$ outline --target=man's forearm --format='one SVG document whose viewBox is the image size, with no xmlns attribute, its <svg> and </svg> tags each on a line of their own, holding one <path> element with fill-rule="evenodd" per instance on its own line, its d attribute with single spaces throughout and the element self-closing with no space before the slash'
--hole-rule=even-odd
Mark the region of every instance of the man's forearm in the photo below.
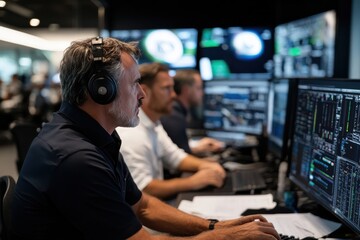
<svg viewBox="0 0 360 240">
<path fill-rule="evenodd" d="M 147 193 L 160 199 L 165 199 L 174 196 L 179 193 L 182 192 L 194 190 L 195 183 L 189 178 L 185 177 L 186 178 L 175 178 L 164 180 L 153 179 L 144 189 L 143 191 Z"/>
<path fill-rule="evenodd" d="M 156 198 L 151 196 L 144 193 L 142 202 L 138 210 L 138 216 L 144 225 L 152 229 L 157 231 L 169 233 L 175 235 L 194 235 L 208 229 L 209 222 L 205 219 L 192 215 L 188 214 L 177 209 L 163 202 Z"/>
<path fill-rule="evenodd" d="M 191 172 L 198 171 L 200 166 L 203 162 L 202 160 L 196 157 L 191 155 L 187 155 L 180 164 L 178 168 L 181 171 L 189 171 Z"/>
</svg>

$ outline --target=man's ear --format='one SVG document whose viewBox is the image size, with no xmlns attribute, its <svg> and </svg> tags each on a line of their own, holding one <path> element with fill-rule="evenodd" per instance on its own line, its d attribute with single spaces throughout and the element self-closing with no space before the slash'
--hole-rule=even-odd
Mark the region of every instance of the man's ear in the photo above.
<svg viewBox="0 0 360 240">
<path fill-rule="evenodd" d="M 151 88 L 144 84 L 140 84 L 141 88 L 142 88 L 146 95 L 147 98 L 151 93 Z"/>
</svg>

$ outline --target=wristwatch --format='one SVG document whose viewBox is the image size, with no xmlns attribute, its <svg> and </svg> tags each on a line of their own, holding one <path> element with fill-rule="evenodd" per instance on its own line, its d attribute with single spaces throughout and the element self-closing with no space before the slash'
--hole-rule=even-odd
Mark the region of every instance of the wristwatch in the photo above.
<svg viewBox="0 0 360 240">
<path fill-rule="evenodd" d="M 220 221 L 216 219 L 207 219 L 210 221 L 209 224 L 209 230 L 213 230 L 215 228 L 215 224 Z"/>
</svg>

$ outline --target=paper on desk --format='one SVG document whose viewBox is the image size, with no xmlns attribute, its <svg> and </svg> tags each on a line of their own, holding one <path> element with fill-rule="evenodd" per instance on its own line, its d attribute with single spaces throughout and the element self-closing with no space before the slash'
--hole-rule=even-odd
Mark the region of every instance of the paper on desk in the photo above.
<svg viewBox="0 0 360 240">
<path fill-rule="evenodd" d="M 238 218 L 242 213 L 248 209 L 256 209 L 265 208 L 270 209 L 274 208 L 276 204 L 273 200 L 273 196 L 270 194 L 263 194 L 259 195 L 247 195 L 205 196 L 195 196 L 192 202 L 190 201 L 182 200 L 178 208 L 183 211 L 200 216 L 207 218 L 215 218 L 224 220 L 227 219 Z"/>
<path fill-rule="evenodd" d="M 262 214 L 269 222 L 272 222 L 276 230 L 280 233 L 291 236 L 292 235 L 297 237 L 301 239 L 309 236 L 317 238 L 320 238 L 329 234 L 339 228 L 342 224 L 335 222 L 331 221 L 321 218 L 310 213 L 292 213 L 288 214 Z"/>
<path fill-rule="evenodd" d="M 215 219 L 224 220 L 223 216 L 220 216 L 210 215 L 206 213 L 201 213 L 195 209 L 193 202 L 189 200 L 182 200 L 177 208 L 187 213 L 191 214 L 208 219 Z"/>
</svg>

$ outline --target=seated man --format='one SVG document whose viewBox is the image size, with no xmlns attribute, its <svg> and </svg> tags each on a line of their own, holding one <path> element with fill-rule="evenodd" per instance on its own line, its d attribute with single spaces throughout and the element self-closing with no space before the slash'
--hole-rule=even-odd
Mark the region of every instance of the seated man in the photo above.
<svg viewBox="0 0 360 240">
<path fill-rule="evenodd" d="M 206 137 L 200 139 L 194 144 L 190 145 L 188 136 L 186 131 L 187 129 L 187 120 L 190 116 L 189 112 L 191 108 L 200 106 L 203 100 L 203 82 L 199 72 L 194 69 L 184 69 L 182 70 L 177 70 L 174 79 L 174 89 L 177 95 L 175 100 L 173 103 L 173 109 L 171 113 L 161 117 L 161 122 L 165 130 L 174 143 L 176 143 L 180 148 L 184 149 L 187 153 L 191 153 L 197 155 L 206 155 L 210 153 L 218 152 L 224 149 L 225 143 L 212 138 Z"/>
<path fill-rule="evenodd" d="M 162 126 L 160 120 L 162 116 L 171 112 L 173 100 L 176 96 L 173 88 L 174 84 L 172 77 L 169 74 L 167 66 L 157 63 L 141 64 L 139 69 L 141 77 L 140 83 L 146 95 L 139 113 L 140 123 L 136 128 L 124 128 L 120 127 L 116 128 L 123 141 L 121 151 L 132 175 L 139 188 L 145 192 L 162 199 L 173 197 L 180 192 L 196 190 L 209 186 L 219 187 L 223 185 L 224 179 L 226 174 L 221 165 L 213 161 L 204 160 L 187 153 L 172 142 Z M 191 176 L 183 178 L 175 178 L 164 180 L 163 168 L 174 170 L 194 172 Z"/>
<path fill-rule="evenodd" d="M 126 43 L 110 38 L 95 38 L 74 42 L 65 52 L 60 66 L 62 101 L 61 108 L 43 128 L 34 140 L 29 150 L 17 182 L 12 200 L 11 229 L 14 235 L 11 239 L 62 240 L 66 239 L 89 240 L 102 240 L 127 239 L 131 240 L 216 239 L 224 238 L 231 239 L 281 239 L 272 224 L 259 214 L 223 221 L 209 220 L 185 213 L 139 190 L 133 180 L 119 151 L 121 141 L 115 130 L 115 126 L 134 127 L 139 123 L 138 109 L 145 94 L 138 83 L 140 76 L 136 59 L 140 52 L 135 43 Z M 170 235 L 151 235 L 144 226 L 159 231 L 167 233 Z"/>
</svg>

